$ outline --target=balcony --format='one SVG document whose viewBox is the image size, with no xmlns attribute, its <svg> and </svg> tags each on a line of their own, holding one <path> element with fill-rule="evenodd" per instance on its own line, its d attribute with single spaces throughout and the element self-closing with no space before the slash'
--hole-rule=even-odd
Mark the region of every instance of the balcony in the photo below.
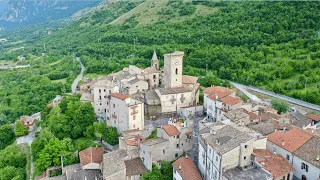
<svg viewBox="0 0 320 180">
<path fill-rule="evenodd" d="M 117 116 L 118 115 L 113 114 L 112 113 L 112 118 L 115 118 L 116 120 Z"/>
</svg>

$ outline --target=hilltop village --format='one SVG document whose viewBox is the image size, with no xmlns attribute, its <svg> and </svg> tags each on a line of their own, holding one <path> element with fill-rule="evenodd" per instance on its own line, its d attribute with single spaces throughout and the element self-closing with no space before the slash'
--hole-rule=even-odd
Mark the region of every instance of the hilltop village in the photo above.
<svg viewBox="0 0 320 180">
<path fill-rule="evenodd" d="M 62 165 L 62 175 L 54 177 L 49 177 L 50 171 L 54 171 L 56 167 L 49 168 L 42 176 L 35 177 L 37 179 L 78 179 L 95 180 L 99 179 L 110 180 L 138 180 L 146 173 L 162 167 L 162 162 L 171 162 L 174 180 L 232 180 L 236 179 L 265 180 L 290 180 L 294 179 L 311 180 L 320 179 L 320 117 L 313 114 L 303 114 L 297 111 L 282 114 L 278 114 L 276 110 L 262 103 L 249 100 L 245 101 L 236 95 L 236 89 L 227 88 L 222 86 L 200 87 L 198 77 L 183 75 L 183 52 L 178 51 L 164 55 L 164 68 L 160 67 L 160 62 L 155 51 L 150 62 L 150 67 L 144 69 L 131 65 L 119 72 L 113 73 L 107 76 L 89 80 L 80 87 L 81 101 L 91 103 L 99 122 L 106 122 L 108 127 L 115 127 L 120 136 L 117 147 L 102 141 L 103 147 L 91 147 L 79 152 L 80 163 L 66 166 Z M 31 126 L 40 118 L 37 114 L 30 117 L 22 116 L 21 121 L 24 126 Z M 63 97 L 57 96 L 49 106 L 57 106 Z M 203 91 L 203 104 L 200 104 L 200 91 Z"/>
</svg>

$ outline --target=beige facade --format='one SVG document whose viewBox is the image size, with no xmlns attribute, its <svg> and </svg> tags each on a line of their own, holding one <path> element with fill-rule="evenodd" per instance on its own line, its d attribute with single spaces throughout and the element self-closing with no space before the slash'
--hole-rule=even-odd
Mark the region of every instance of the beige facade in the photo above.
<svg viewBox="0 0 320 180">
<path fill-rule="evenodd" d="M 164 75 L 165 87 L 168 88 L 181 87 L 182 85 L 182 75 L 183 59 L 184 53 L 178 51 L 173 53 L 164 55 Z"/>
</svg>

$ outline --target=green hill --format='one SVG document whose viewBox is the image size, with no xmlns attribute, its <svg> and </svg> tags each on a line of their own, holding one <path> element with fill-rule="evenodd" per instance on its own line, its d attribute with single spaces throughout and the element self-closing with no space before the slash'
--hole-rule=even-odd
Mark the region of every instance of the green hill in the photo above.
<svg viewBox="0 0 320 180">
<path fill-rule="evenodd" d="M 176 50 L 185 51 L 184 62 L 184 73 L 199 76 L 206 76 L 206 67 L 209 72 L 208 78 L 216 77 L 256 86 L 313 103 L 320 104 L 320 78 L 320 4 L 316 2 L 225 2 L 167 1 L 110 1 L 107 5 L 97 9 L 75 23 L 37 41 L 30 44 L 25 48 L 25 52 L 38 56 L 44 52 L 60 56 L 69 55 L 74 53 L 81 58 L 87 68 L 85 73 L 105 74 L 122 69 L 130 64 L 135 64 L 142 67 L 149 66 L 154 48 L 162 60 L 162 55 Z M 305 92 L 305 84 L 307 78 L 307 91 Z M 0 59 L 7 54 L 0 54 Z M 43 47 L 44 42 L 46 46 L 46 52 Z M 218 81 L 212 83 L 219 85 Z"/>
</svg>

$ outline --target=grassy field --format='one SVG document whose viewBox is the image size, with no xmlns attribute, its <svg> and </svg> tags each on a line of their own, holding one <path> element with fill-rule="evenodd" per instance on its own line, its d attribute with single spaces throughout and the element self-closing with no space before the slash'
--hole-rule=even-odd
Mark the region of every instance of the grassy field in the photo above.
<svg viewBox="0 0 320 180">
<path fill-rule="evenodd" d="M 84 78 L 87 78 L 91 79 L 96 78 L 100 76 L 105 76 L 108 74 L 104 74 L 92 73 L 88 73 L 84 75 Z"/>
<path fill-rule="evenodd" d="M 159 21 L 159 20 L 163 20 L 171 22 L 181 22 L 186 20 L 191 19 L 197 16 L 206 16 L 210 14 L 216 13 L 220 9 L 216 7 L 214 7 L 214 8 L 202 5 L 195 5 L 196 9 L 194 13 L 190 15 L 186 16 L 179 16 L 178 12 L 174 9 L 168 5 L 169 1 L 170 0 L 162 0 L 160 1 L 147 1 L 142 3 L 130 11 L 124 14 L 113 21 L 109 24 L 122 24 L 127 20 L 130 18 L 134 17 L 134 18 L 138 23 L 139 21 L 138 26 L 144 26 L 153 24 Z M 172 11 L 173 13 L 171 16 L 160 14 L 164 11 Z M 186 0 L 183 2 L 187 2 Z"/>
<path fill-rule="evenodd" d="M 65 84 L 67 83 L 67 78 L 63 78 L 65 79 L 52 80 L 52 82 L 56 83 L 60 83 Z"/>
</svg>

